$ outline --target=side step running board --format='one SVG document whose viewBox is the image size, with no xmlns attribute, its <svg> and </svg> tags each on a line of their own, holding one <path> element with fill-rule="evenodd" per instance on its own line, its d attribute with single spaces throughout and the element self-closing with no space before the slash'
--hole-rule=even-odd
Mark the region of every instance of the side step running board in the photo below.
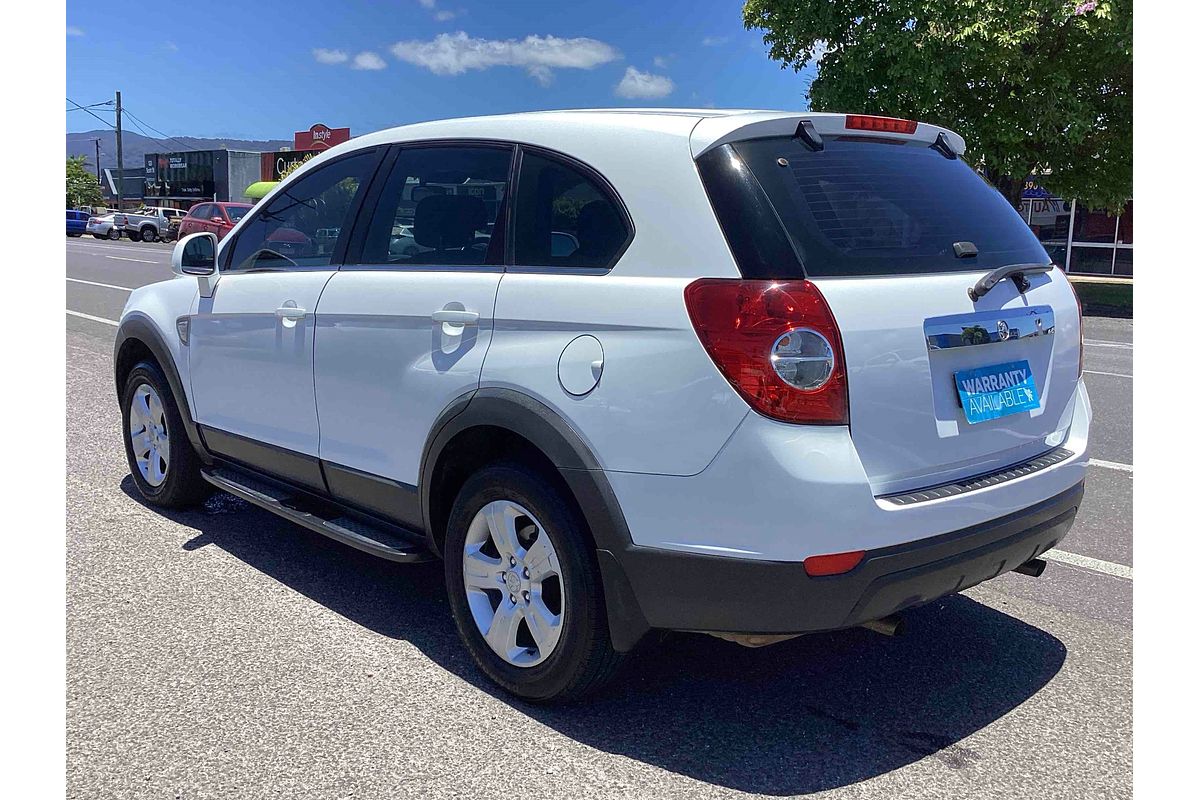
<svg viewBox="0 0 1200 800">
<path fill-rule="evenodd" d="M 315 503 L 307 497 L 299 496 L 280 485 L 257 478 L 240 470 L 221 466 L 202 470 L 203 477 L 213 485 L 288 520 L 362 551 L 392 561 L 410 563 L 429 561 L 435 558 L 427 549 L 421 536 L 398 527 L 379 523 L 373 523 L 349 516 L 332 505 Z"/>
</svg>

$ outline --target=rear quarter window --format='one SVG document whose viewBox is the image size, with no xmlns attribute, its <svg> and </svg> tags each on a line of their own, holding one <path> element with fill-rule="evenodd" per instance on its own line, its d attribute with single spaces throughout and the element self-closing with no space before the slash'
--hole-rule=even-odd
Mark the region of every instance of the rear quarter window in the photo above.
<svg viewBox="0 0 1200 800">
<path fill-rule="evenodd" d="M 738 259 L 742 272 L 769 272 L 745 277 L 766 278 L 826 277 L 932 273 L 983 270 L 1016 263 L 1049 263 L 1047 253 L 1010 203 L 962 160 L 948 158 L 924 142 L 846 136 L 825 138 L 823 150 L 813 151 L 795 138 L 771 138 L 734 143 L 724 155 L 714 151 L 704 156 L 739 160 L 754 177 L 774 211 L 773 219 L 761 214 L 754 217 L 757 227 L 782 226 L 795 259 Z M 729 227 L 745 223 L 728 219 L 739 211 L 727 195 L 713 205 L 732 245 Z M 958 258 L 953 250 L 955 242 L 971 242 L 979 250 L 976 257 Z M 762 229 L 754 234 L 763 238 L 779 237 L 777 232 Z M 749 192 L 743 189 L 746 207 L 755 204 Z M 706 183 L 710 198 L 718 191 Z"/>
</svg>

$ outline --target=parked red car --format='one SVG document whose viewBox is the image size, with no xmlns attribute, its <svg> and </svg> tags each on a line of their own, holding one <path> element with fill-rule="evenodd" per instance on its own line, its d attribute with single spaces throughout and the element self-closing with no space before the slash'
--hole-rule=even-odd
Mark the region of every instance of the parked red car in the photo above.
<svg viewBox="0 0 1200 800">
<path fill-rule="evenodd" d="M 186 216 L 181 220 L 178 234 L 180 238 L 187 235 L 200 232 L 214 232 L 220 241 L 246 213 L 253 206 L 245 203 L 223 202 L 207 202 L 198 204 L 190 208 Z"/>
</svg>

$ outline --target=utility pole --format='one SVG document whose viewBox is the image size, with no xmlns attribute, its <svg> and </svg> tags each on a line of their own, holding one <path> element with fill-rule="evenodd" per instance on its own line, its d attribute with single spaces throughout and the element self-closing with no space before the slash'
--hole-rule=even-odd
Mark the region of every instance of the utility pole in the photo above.
<svg viewBox="0 0 1200 800">
<path fill-rule="evenodd" d="M 98 184 L 102 185 L 102 181 L 100 161 L 100 139 L 98 138 L 94 140 L 96 155 L 96 175 Z"/>
<path fill-rule="evenodd" d="M 122 113 L 121 92 L 117 90 L 115 107 L 116 125 L 117 169 L 118 174 L 116 182 L 117 196 L 117 206 L 118 210 L 123 210 L 123 154 L 122 131 Z"/>
</svg>

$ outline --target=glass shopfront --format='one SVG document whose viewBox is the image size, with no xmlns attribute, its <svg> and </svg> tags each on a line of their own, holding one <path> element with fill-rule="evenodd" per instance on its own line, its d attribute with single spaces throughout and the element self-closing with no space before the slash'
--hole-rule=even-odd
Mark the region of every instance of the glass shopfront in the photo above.
<svg viewBox="0 0 1200 800">
<path fill-rule="evenodd" d="M 1027 181 L 1021 213 L 1041 242 L 1054 262 L 1070 273 L 1132 278 L 1133 254 L 1133 235 L 1132 230 L 1133 204 L 1131 200 L 1126 203 L 1120 214 L 1112 215 L 1102 211 L 1091 211 L 1082 204 L 1052 196 L 1032 181 Z"/>
<path fill-rule="evenodd" d="M 205 199 L 212 199 L 217 192 L 216 174 L 221 154 L 217 151 L 188 151 L 190 152 L 147 154 L 145 158 L 144 199 L 149 203 L 153 201 L 163 206 L 169 203 L 159 201 L 194 202 Z"/>
</svg>

